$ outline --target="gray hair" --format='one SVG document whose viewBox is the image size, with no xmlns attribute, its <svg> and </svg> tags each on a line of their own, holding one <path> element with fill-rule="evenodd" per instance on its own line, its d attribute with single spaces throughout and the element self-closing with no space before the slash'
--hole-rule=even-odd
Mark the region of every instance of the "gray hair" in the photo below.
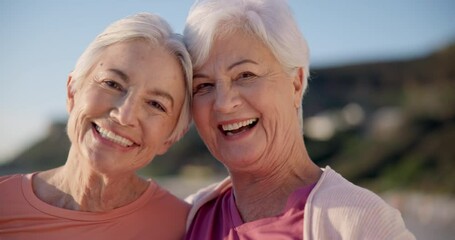
<svg viewBox="0 0 455 240">
<path fill-rule="evenodd" d="M 150 44 L 165 48 L 169 53 L 174 55 L 181 65 L 181 69 L 184 75 L 186 88 L 184 102 L 178 121 L 174 129 L 169 138 L 169 141 L 174 142 L 178 141 L 188 130 L 191 119 L 191 110 L 190 112 L 192 93 L 192 66 L 190 57 L 183 42 L 182 36 L 173 32 L 172 28 L 164 19 L 157 15 L 148 13 L 141 13 L 124 18 L 113 23 L 94 39 L 79 58 L 72 73 L 73 83 L 70 87 L 73 92 L 81 87 L 84 78 L 86 78 L 105 49 L 114 44 L 136 39 L 143 39 L 150 42 Z"/>
<path fill-rule="evenodd" d="M 294 70 L 301 67 L 304 72 L 302 98 L 307 87 L 307 83 L 309 75 L 309 52 L 307 43 L 300 31 L 290 9 L 285 0 L 197 0 L 191 8 L 187 18 L 184 33 L 184 40 L 192 59 L 195 70 L 203 65 L 208 58 L 214 39 L 229 33 L 237 29 L 250 33 L 257 37 L 268 47 L 286 71 L 290 74 L 296 74 Z M 302 107 L 300 103 L 298 111 L 300 126 L 303 132 L 303 122 Z"/>
</svg>

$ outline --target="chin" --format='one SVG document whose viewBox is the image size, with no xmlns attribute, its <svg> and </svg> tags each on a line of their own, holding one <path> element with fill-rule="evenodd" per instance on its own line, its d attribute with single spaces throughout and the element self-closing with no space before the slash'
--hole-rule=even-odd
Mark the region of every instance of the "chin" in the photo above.
<svg viewBox="0 0 455 240">
<path fill-rule="evenodd" d="M 256 165 L 257 163 L 260 159 L 259 154 L 247 153 L 242 153 L 238 152 L 234 154 L 227 154 L 225 153 L 221 158 L 217 158 L 229 169 L 235 170 L 234 169 L 244 170 L 247 168 L 245 167 Z"/>
</svg>

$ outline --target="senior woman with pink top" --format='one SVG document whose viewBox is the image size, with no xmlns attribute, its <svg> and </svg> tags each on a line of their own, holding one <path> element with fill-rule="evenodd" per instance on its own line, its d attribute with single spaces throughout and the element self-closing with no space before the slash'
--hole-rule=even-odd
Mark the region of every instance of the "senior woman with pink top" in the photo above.
<svg viewBox="0 0 455 240">
<path fill-rule="evenodd" d="M 405 239 L 414 239 L 413 235 L 407 230 L 399 212 L 385 203 L 382 199 L 373 193 L 349 182 L 329 167 L 320 169 L 310 158 L 302 136 L 302 99 L 307 86 L 309 72 L 308 47 L 298 27 L 286 2 L 277 0 L 202 0 L 196 2 L 190 10 L 184 32 L 184 39 L 193 61 L 193 96 L 192 111 L 195 124 L 200 135 L 214 157 L 226 166 L 230 176 L 221 182 L 206 188 L 186 199 L 194 205 L 188 218 L 186 239 Z"/>
<path fill-rule="evenodd" d="M 148 164 L 157 155 L 164 154 L 172 144 L 184 134 L 191 119 L 190 110 L 192 70 L 190 57 L 179 34 L 175 34 L 165 20 L 154 14 L 142 13 L 116 21 L 96 37 L 79 59 L 67 82 L 67 108 L 69 115 L 67 130 L 71 145 L 66 162 L 63 166 L 45 171 L 27 174 L 18 174 L 0 177 L 0 239 L 140 239 L 182 239 L 185 232 L 185 222 L 190 206 L 161 187 L 152 180 L 141 177 L 135 172 Z"/>
</svg>

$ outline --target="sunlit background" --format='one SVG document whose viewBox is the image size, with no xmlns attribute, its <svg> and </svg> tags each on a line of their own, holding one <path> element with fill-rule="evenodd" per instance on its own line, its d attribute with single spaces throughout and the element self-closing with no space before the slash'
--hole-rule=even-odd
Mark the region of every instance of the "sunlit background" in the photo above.
<svg viewBox="0 0 455 240">
<path fill-rule="evenodd" d="M 0 132 L 0 160 L 7 160 L 46 131 L 48 124 L 54 119 L 66 117 L 65 106 L 65 87 L 67 75 L 72 69 L 78 57 L 92 39 L 110 23 L 120 18 L 142 11 L 149 11 L 157 13 L 166 18 L 177 31 L 182 32 L 187 12 L 193 1 L 159 1 L 143 0 L 121 1 L 94 1 L 72 0 L 68 1 L 48 0 L 1 0 L 0 5 L 0 80 L 2 85 L 0 89 Z M 332 66 L 356 62 L 407 58 L 422 56 L 448 44 L 455 38 L 455 2 L 450 0 L 365 1 L 361 0 L 335 1 L 316 1 L 294 0 L 290 2 L 302 31 L 307 38 L 311 49 L 312 66 Z"/>
<path fill-rule="evenodd" d="M 453 180 L 455 166 L 453 143 L 432 148 L 433 139 L 443 142 L 454 140 L 454 99 L 455 67 L 454 60 L 455 24 L 455 0 L 393 0 L 371 1 L 360 0 L 328 1 L 293 0 L 289 1 L 302 32 L 306 37 L 310 46 L 312 75 L 309 92 L 304 102 L 305 130 L 310 152 L 319 165 L 331 164 L 353 181 L 380 193 L 393 205 L 400 209 L 409 219 L 408 224 L 423 237 L 430 236 L 434 239 L 450 239 L 449 226 L 455 225 L 454 184 L 448 183 Z M 34 155 L 29 150 L 56 131 L 61 131 L 67 116 L 65 109 L 66 80 L 78 57 L 93 38 L 112 22 L 126 16 L 145 11 L 157 13 L 167 19 L 176 31 L 181 32 L 192 1 L 174 0 L 163 1 L 141 0 L 120 1 L 58 0 L 0 0 L 0 163 L 11 164 L 12 160 L 25 162 L 30 166 L 35 165 L 26 156 Z M 164 176 L 168 173 L 184 175 L 206 175 L 216 179 L 226 174 L 215 165 L 212 171 L 200 166 L 203 161 L 196 160 L 184 168 L 146 172 L 143 174 Z M 426 173 L 421 168 L 433 167 L 431 159 L 443 159 L 445 172 L 435 176 L 441 178 L 440 187 L 424 183 L 436 172 Z M 171 188 L 183 184 L 173 178 L 162 177 L 162 183 Z M 414 174 L 426 175 L 418 185 L 407 182 L 416 182 Z M 185 149 L 186 141 L 170 151 Z M 434 137 L 437 131 L 446 133 L 442 138 Z M 412 123 L 412 130 L 399 132 Z M 192 155 L 207 159 L 206 153 Z M 429 148 L 428 152 L 418 152 L 422 147 Z M 377 167 L 383 169 L 380 173 L 371 171 Z M 412 198 L 401 195 L 412 191 Z M 37 169 L 13 169 L 17 172 Z M 427 136 L 423 142 L 412 141 Z M 399 168 L 400 175 L 390 170 Z M 182 197 L 188 192 L 175 192 Z M 408 179 L 399 178 L 408 173 Z M 431 151 L 445 152 L 437 155 Z M 443 205 L 442 209 L 434 204 Z"/>
</svg>

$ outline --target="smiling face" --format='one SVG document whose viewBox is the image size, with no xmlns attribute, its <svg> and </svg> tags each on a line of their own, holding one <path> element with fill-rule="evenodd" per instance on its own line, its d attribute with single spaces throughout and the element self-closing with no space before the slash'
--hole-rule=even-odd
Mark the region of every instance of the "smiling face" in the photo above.
<svg viewBox="0 0 455 240">
<path fill-rule="evenodd" d="M 170 134 L 175 126 L 182 107 L 184 96 L 184 77 L 180 66 L 175 57 L 162 48 L 151 46 L 146 40 L 133 40 L 112 45 L 105 50 L 86 78 L 77 80 L 83 82 L 80 88 L 71 93 L 70 89 L 73 79 L 69 78 L 67 107 L 69 112 L 68 133 L 72 146 L 77 154 L 78 161 L 84 161 L 84 165 L 97 172 L 110 173 L 115 173 L 127 171 L 134 171 L 148 164 L 155 155 L 165 153 L 169 145 L 167 141 Z"/>
<path fill-rule="evenodd" d="M 199 133 L 213 155 L 231 170 L 246 170 L 252 168 L 267 168 L 275 166 L 280 162 L 273 162 L 257 161 L 261 159 L 280 159 L 279 155 L 288 150 L 292 137 L 301 137 L 297 114 L 297 108 L 301 104 L 302 74 L 288 74 L 265 45 L 257 39 L 240 31 L 237 31 L 226 36 L 215 40 L 208 59 L 199 69 L 195 69 L 193 85 L 193 103 L 192 108 L 194 120 Z"/>
</svg>

